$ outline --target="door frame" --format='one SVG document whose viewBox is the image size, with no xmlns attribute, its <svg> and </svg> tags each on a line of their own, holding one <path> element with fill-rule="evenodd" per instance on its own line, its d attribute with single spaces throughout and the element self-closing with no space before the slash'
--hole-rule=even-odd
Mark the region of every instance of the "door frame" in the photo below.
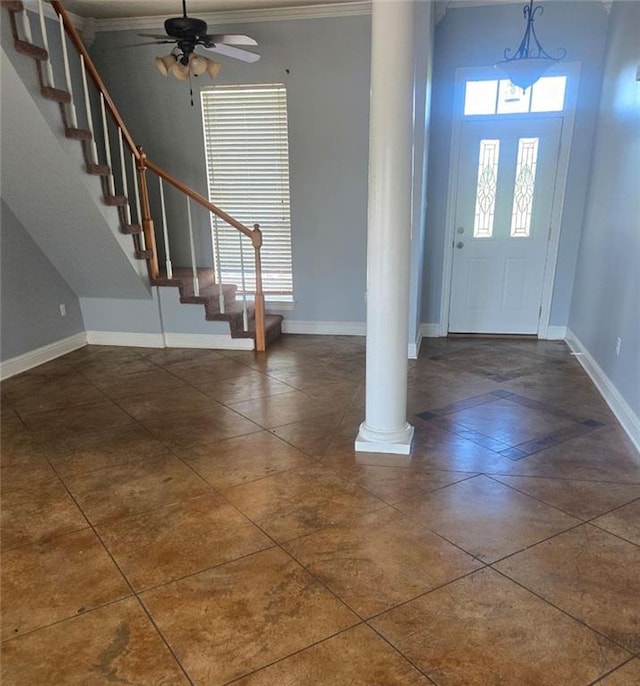
<svg viewBox="0 0 640 686">
<path fill-rule="evenodd" d="M 466 117 L 462 114 L 464 102 L 464 84 L 468 79 L 500 78 L 494 67 L 472 68 L 458 68 L 455 74 L 454 103 L 450 152 L 442 278 L 439 330 L 438 335 L 447 337 L 449 328 L 453 266 L 453 252 L 455 240 L 455 204 L 457 192 L 461 132 L 464 121 L 496 121 L 501 118 L 505 120 L 554 117 L 563 119 L 551 213 L 551 222 L 546 255 L 541 298 L 541 308 L 537 334 L 540 339 L 564 338 L 564 333 L 555 333 L 556 328 L 549 325 L 561 230 L 563 209 L 574 128 L 581 62 L 567 62 L 555 66 L 544 75 L 567 75 L 567 88 L 565 94 L 565 109 L 561 112 L 556 112 L 514 115 L 510 114 Z"/>
</svg>

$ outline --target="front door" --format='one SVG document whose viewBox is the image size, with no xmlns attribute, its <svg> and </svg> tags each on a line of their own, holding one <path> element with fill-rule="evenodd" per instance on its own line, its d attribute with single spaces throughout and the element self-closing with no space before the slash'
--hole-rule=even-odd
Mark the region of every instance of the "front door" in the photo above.
<svg viewBox="0 0 640 686">
<path fill-rule="evenodd" d="M 518 119 L 463 121 L 460 139 L 456 198 L 449 331 L 455 333 L 536 334 L 538 330 L 544 273 L 551 222 L 551 216 L 563 119 L 559 117 L 526 118 Z"/>
</svg>

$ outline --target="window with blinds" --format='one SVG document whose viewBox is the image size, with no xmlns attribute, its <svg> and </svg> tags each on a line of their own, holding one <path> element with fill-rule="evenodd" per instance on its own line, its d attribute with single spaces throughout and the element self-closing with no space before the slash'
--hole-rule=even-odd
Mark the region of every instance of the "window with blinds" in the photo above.
<svg viewBox="0 0 640 686">
<path fill-rule="evenodd" d="M 286 90 L 283 84 L 238 85 L 202 88 L 201 95 L 209 200 L 248 227 L 258 223 L 263 233 L 262 262 L 264 295 L 286 300 L 292 298 L 292 275 L 288 135 Z M 253 250 L 249 242 L 240 233 L 212 215 L 212 226 L 214 255 L 224 283 L 235 283 L 242 290 L 242 268 L 244 264 L 246 292 L 255 290 L 255 268 Z"/>
</svg>

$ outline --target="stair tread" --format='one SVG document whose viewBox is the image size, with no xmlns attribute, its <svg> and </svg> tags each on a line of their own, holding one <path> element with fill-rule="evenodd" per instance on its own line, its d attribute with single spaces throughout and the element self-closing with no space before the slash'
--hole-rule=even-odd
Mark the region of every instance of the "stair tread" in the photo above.
<svg viewBox="0 0 640 686">
<path fill-rule="evenodd" d="M 102 165 L 98 164 L 88 163 L 86 166 L 86 172 L 89 174 L 103 176 L 107 176 L 111 174 L 110 168 L 106 165 Z"/>
<path fill-rule="evenodd" d="M 123 206 L 128 204 L 128 200 L 125 196 L 121 195 L 105 195 L 103 199 L 104 203 L 109 206 Z"/>
<path fill-rule="evenodd" d="M 121 226 L 122 232 L 126 234 L 138 234 L 142 233 L 142 226 L 138 224 L 126 224 Z"/>
<path fill-rule="evenodd" d="M 43 97 L 65 104 L 71 103 L 71 96 L 69 92 L 59 89 L 48 86 L 42 86 L 41 91 Z"/>
<path fill-rule="evenodd" d="M 72 127 L 67 127 L 65 130 L 65 137 L 76 140 L 92 140 L 92 135 L 89 130 Z"/>
<path fill-rule="evenodd" d="M 14 45 L 17 52 L 28 56 L 39 61 L 46 61 L 48 58 L 48 53 L 44 48 L 26 41 L 18 39 L 14 41 Z"/>
</svg>

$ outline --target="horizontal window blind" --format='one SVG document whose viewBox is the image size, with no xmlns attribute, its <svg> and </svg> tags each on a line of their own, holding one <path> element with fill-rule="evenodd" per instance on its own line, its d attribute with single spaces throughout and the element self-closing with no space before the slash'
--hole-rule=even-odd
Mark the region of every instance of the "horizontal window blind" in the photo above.
<svg viewBox="0 0 640 686">
<path fill-rule="evenodd" d="M 262 262 L 263 288 L 266 295 L 292 296 L 292 282 L 288 132 L 286 90 L 283 84 L 261 84 L 246 86 L 216 86 L 202 89 L 201 96 L 209 195 L 209 200 L 250 228 L 257 222 L 263 233 Z M 246 239 L 242 238 L 243 250 L 241 254 L 241 235 L 212 214 L 213 243 L 223 282 L 242 285 L 241 266 L 244 259 L 246 291 L 255 290 L 255 267 L 253 249 Z"/>
</svg>

